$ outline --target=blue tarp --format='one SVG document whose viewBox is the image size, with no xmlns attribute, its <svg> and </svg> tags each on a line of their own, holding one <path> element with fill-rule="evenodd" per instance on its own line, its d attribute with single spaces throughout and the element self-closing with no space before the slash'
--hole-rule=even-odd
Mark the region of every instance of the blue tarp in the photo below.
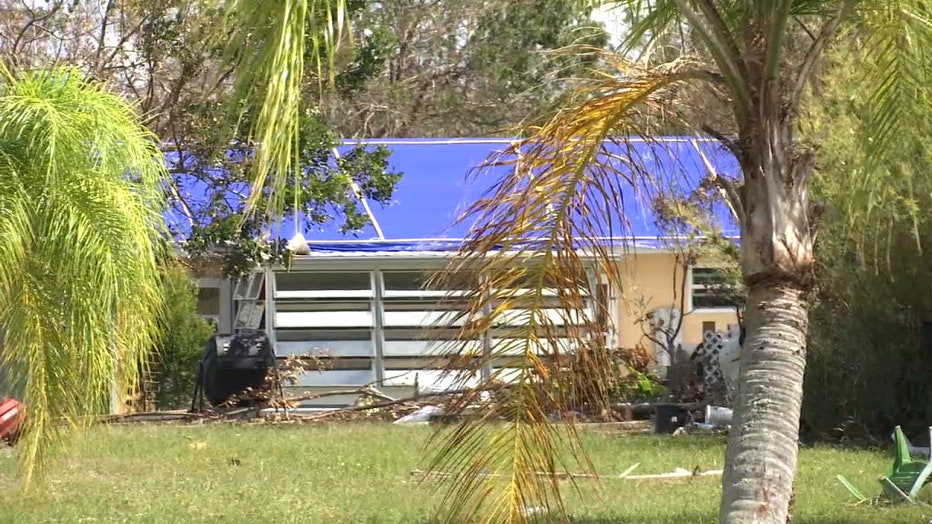
<svg viewBox="0 0 932 524">
<path fill-rule="evenodd" d="M 385 206 L 370 202 L 375 219 L 381 227 L 385 239 L 379 239 L 376 230 L 370 224 L 361 232 L 343 234 L 333 225 L 304 230 L 303 234 L 314 252 L 403 252 L 444 251 L 456 249 L 468 234 L 468 223 L 453 227 L 456 218 L 497 180 L 512 168 L 503 166 L 485 169 L 478 176 L 474 170 L 492 155 L 508 147 L 511 141 L 505 139 L 413 139 L 396 139 L 347 140 L 338 149 L 344 152 L 359 144 L 386 147 L 392 152 L 388 158 L 389 170 L 403 173 L 391 203 Z M 694 144 L 698 146 L 717 172 L 732 178 L 737 177 L 738 167 L 734 157 L 717 142 L 685 137 L 668 137 L 647 142 L 635 140 L 624 143 L 605 143 L 609 155 L 635 157 L 650 177 L 664 187 L 685 191 L 695 187 L 708 171 Z M 624 197 L 624 214 L 629 224 L 627 230 L 622 233 L 627 240 L 636 239 L 635 245 L 652 246 L 658 244 L 661 235 L 649 203 L 631 191 Z M 176 178 L 187 203 L 193 207 L 205 205 L 205 184 L 192 178 Z M 715 206 L 715 213 L 726 235 L 737 237 L 738 231 L 724 204 Z M 166 215 L 171 225 L 181 226 L 188 220 L 175 209 Z M 287 238 L 293 231 L 293 223 L 289 218 L 281 228 Z M 226 197 L 233 201 L 239 200 L 239 195 L 231 194 Z M 242 186 L 240 194 L 246 194 L 247 188 Z M 177 162 L 177 155 L 168 158 Z"/>
</svg>

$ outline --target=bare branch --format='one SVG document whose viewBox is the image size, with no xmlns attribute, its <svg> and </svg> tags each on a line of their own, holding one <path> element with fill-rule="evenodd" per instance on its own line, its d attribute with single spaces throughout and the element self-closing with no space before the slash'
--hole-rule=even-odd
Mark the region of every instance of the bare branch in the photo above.
<svg viewBox="0 0 932 524">
<path fill-rule="evenodd" d="M 120 40 L 118 41 L 113 50 L 102 64 L 111 64 L 116 57 L 117 53 L 121 50 L 128 40 L 136 34 L 142 27 L 146 21 L 144 17 L 139 23 L 134 26 L 131 30 L 122 35 Z M 98 60 L 99 58 L 99 52 L 98 54 Z"/>
<path fill-rule="evenodd" d="M 24 5 L 32 17 L 25 25 L 18 34 L 13 43 L 11 54 L 15 60 L 19 53 L 19 47 L 22 41 L 29 29 L 46 20 L 55 14 L 63 5 L 63 0 L 57 0 L 52 6 L 47 13 L 41 16 L 37 17 L 34 16 L 34 11 L 28 7 L 24 1 Z"/>
<path fill-rule="evenodd" d="M 843 21 L 855 2 L 851 0 L 846 0 L 841 5 L 834 16 L 823 25 L 818 35 L 810 46 L 798 71 L 787 107 L 796 108 L 818 60 L 822 55 L 825 49 L 837 33 Z"/>
<path fill-rule="evenodd" d="M 99 68 L 103 51 L 105 47 L 106 37 L 110 14 L 113 6 L 113 0 L 108 0 L 104 6 L 103 11 L 98 39 L 98 44 L 96 54 L 96 60 L 95 71 Z"/>
<path fill-rule="evenodd" d="M 725 77 L 734 97 L 734 107 L 739 126 L 744 127 L 747 122 L 751 98 L 748 89 L 748 76 L 747 69 L 734 41 L 728 36 L 731 34 L 712 3 L 706 0 L 700 3 L 700 7 L 703 11 L 704 17 L 692 9 L 686 0 L 673 0 L 680 11 L 689 21 L 705 42 L 715 58 Z M 708 23 L 712 24 L 712 28 L 708 27 Z"/>
<path fill-rule="evenodd" d="M 806 26 L 804 22 L 798 17 L 793 17 L 794 20 L 800 27 L 810 38 L 811 40 L 816 41 L 817 37 L 808 26 Z"/>
</svg>

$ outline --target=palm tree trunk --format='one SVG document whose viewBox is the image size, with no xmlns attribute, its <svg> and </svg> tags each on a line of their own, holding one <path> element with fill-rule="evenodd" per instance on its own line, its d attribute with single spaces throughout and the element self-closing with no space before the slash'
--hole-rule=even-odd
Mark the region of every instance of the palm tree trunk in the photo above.
<svg viewBox="0 0 932 524">
<path fill-rule="evenodd" d="M 808 322 L 803 286 L 793 280 L 773 278 L 752 284 L 749 290 L 747 310 L 747 338 L 741 354 L 741 367 L 735 419 L 727 447 L 720 518 L 722 523 L 783 523 L 787 522 L 797 460 L 799 419 L 802 400 L 803 377 L 806 360 L 806 341 Z"/>
</svg>

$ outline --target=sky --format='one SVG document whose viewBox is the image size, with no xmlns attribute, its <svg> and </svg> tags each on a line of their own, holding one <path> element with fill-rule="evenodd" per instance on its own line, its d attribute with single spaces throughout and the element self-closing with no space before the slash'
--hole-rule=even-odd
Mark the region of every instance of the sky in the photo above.
<svg viewBox="0 0 932 524">
<path fill-rule="evenodd" d="M 618 46 L 621 42 L 621 35 L 624 34 L 626 27 L 623 21 L 623 11 L 616 6 L 601 6 L 593 11 L 591 18 L 595 21 L 603 23 L 610 36 L 610 42 L 612 46 Z"/>
</svg>

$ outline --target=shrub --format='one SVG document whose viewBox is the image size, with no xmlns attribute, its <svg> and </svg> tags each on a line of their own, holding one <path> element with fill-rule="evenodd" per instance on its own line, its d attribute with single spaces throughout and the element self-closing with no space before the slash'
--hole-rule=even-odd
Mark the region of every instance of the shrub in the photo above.
<svg viewBox="0 0 932 524">
<path fill-rule="evenodd" d="M 818 278 L 820 288 L 810 311 L 809 361 L 805 379 L 803 414 L 803 429 L 813 437 L 862 440 L 867 437 L 887 442 L 894 425 L 902 425 L 907 432 L 924 434 L 929 423 L 932 362 L 921 347 L 922 322 L 932 317 L 932 305 L 929 301 L 932 273 L 924 256 L 916 252 L 912 238 L 903 237 L 894 249 L 898 255 L 875 265 L 877 261 L 858 256 L 851 246 L 828 244 L 823 246 Z"/>
<path fill-rule="evenodd" d="M 198 297 L 198 287 L 185 268 L 176 265 L 166 268 L 164 273 L 163 288 L 166 305 L 163 321 L 163 336 L 159 347 L 150 364 L 150 382 L 153 389 L 156 405 L 160 409 L 174 409 L 186 406 L 190 401 L 195 383 L 199 361 L 207 341 L 214 333 L 214 327 L 197 313 Z"/>
</svg>

